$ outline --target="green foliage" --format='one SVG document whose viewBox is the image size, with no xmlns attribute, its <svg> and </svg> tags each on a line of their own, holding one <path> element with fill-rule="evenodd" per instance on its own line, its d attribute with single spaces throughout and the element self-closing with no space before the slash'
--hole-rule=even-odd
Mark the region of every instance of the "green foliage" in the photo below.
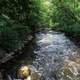
<svg viewBox="0 0 80 80">
<path fill-rule="evenodd" d="M 14 24 L 12 27 L 12 29 L 16 32 L 17 32 L 19 40 L 25 40 L 25 39 L 27 36 L 31 31 L 28 26 L 26 26 L 19 24 Z"/>
<path fill-rule="evenodd" d="M 67 33 L 71 36 L 75 37 L 79 37 L 80 35 L 80 24 L 78 23 L 68 26 L 63 27 L 63 31 Z"/>
<path fill-rule="evenodd" d="M 1 5 L 0 10 L 1 14 L 3 14 L 7 15 L 12 19 L 16 21 L 22 23 L 26 23 L 24 22 L 28 20 L 27 19 L 29 12 L 29 5 L 28 5 L 30 2 L 30 0 L 0 0 L 0 7 Z"/>
<path fill-rule="evenodd" d="M 29 26 L 25 26 L 18 24 L 17 24 L 13 21 L 9 19 L 4 18 L 6 17 L 1 16 L 0 19 L 0 47 L 7 51 L 11 51 L 17 48 L 18 47 L 18 43 L 21 41 L 23 41 L 26 37 L 29 32 L 30 34 L 30 31 L 28 27 Z M 15 23 L 15 24 L 14 25 L 14 23 Z"/>
<path fill-rule="evenodd" d="M 41 25 L 44 27 L 51 27 L 53 25 L 52 18 L 53 13 L 53 9 L 52 5 L 53 5 L 51 0 L 47 1 L 49 0 L 42 0 L 42 2 L 40 8 L 40 17 Z"/>
<path fill-rule="evenodd" d="M 79 5 L 80 7 L 79 3 L 80 5 L 80 1 L 76 0 L 64 0 L 66 1 L 60 0 L 53 0 L 53 9 L 54 7 L 53 12 L 53 20 L 54 26 L 51 28 L 58 30 L 65 31 L 63 32 L 67 33 L 72 36 L 78 36 L 79 38 L 80 34 L 80 16 L 79 15 L 80 9 Z M 55 23 L 59 24 L 55 26 Z"/>
<path fill-rule="evenodd" d="M 9 51 L 13 50 L 18 47 L 18 43 L 22 41 L 26 38 L 27 34 L 31 32 L 30 28 L 27 26 L 29 22 L 28 23 L 29 19 L 30 14 L 29 14 L 31 10 L 30 5 L 30 4 L 32 5 L 30 0 L 0 0 L 0 7 L 1 5 L 0 10 L 0 47 L 4 49 Z"/>
<path fill-rule="evenodd" d="M 10 49 L 14 48 L 13 49 L 17 46 L 17 42 L 21 40 L 23 41 L 25 39 L 26 35 L 32 31 L 34 32 L 36 30 L 40 28 L 47 27 L 54 29 L 63 31 L 70 34 L 71 35 L 76 36 L 80 36 L 80 13 L 79 15 L 80 11 L 80 1 L 78 0 L 0 0 L 0 30 L 0 45 L 4 48 Z"/>
<path fill-rule="evenodd" d="M 13 30 L 12 30 L 11 26 L 12 28 L 11 24 L 10 24 L 5 20 L 7 19 L 0 19 L 0 47 L 6 50 L 12 50 L 16 48 L 17 46 L 17 39 L 18 41 L 17 33 Z"/>
<path fill-rule="evenodd" d="M 17 33 L 9 28 L 5 28 L 5 29 L 0 31 L 1 32 L 0 41 L 0 45 L 3 49 L 8 50 L 14 50 L 17 46 L 17 42 L 18 38 L 17 37 Z"/>
</svg>

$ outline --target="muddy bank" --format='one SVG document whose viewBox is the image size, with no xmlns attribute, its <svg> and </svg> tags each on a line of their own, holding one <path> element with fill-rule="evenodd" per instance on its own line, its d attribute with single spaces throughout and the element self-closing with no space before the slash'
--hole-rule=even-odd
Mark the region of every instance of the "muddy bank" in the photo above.
<svg viewBox="0 0 80 80">
<path fill-rule="evenodd" d="M 0 49 L 0 65 L 5 63 L 15 57 L 16 55 L 22 54 L 22 50 L 26 44 L 27 44 L 34 38 L 30 35 L 26 38 L 28 39 L 26 39 L 20 44 L 19 45 L 14 51 L 8 53 L 4 50 Z M 17 54 L 17 53 L 18 53 L 19 54 Z"/>
<path fill-rule="evenodd" d="M 7 71 L 9 71 L 10 70 L 15 72 L 16 74 L 17 69 L 21 66 L 25 64 L 23 63 L 29 64 L 27 63 L 32 63 L 33 59 L 35 59 L 35 56 L 33 52 L 33 48 L 36 46 L 31 46 L 35 44 L 34 37 L 29 43 L 28 41 L 28 45 L 27 43 L 21 51 L 19 51 L 23 54 L 19 54 L 19 52 L 17 52 L 15 53 L 19 55 L 14 55 L 16 56 L 5 63 L 3 65 L 2 63 L 0 67 L 2 72 L 3 78 L 3 80 L 9 80 L 7 75 Z M 14 70 L 12 70 L 13 68 L 14 65 Z M 24 59 L 24 60 L 23 61 L 23 59 Z M 13 73 L 13 75 L 14 75 L 14 74 Z"/>
<path fill-rule="evenodd" d="M 11 62 L 9 61 L 13 62 L 15 60 L 13 59 L 19 56 L 23 53 L 22 50 L 24 49 L 25 45 L 29 44 L 27 43 L 31 43 L 30 42 L 33 38 L 30 34 L 27 39 L 22 43 L 24 44 L 22 44 L 16 49 L 12 52 L 7 53 L 7 52 L 1 49 L 0 50 L 0 80 L 4 80 L 4 76 L 3 78 L 4 74 L 4 70 L 5 72 L 4 67 L 5 67 L 9 66 L 7 64 Z"/>
<path fill-rule="evenodd" d="M 74 36 L 73 34 L 65 33 L 66 36 L 69 37 L 70 40 L 73 41 L 76 46 L 80 47 L 80 36 Z"/>
</svg>

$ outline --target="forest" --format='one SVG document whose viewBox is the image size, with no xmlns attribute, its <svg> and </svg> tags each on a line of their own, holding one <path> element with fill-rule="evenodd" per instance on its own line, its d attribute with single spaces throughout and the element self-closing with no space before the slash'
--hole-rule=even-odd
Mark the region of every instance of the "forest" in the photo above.
<svg viewBox="0 0 80 80">
<path fill-rule="evenodd" d="M 58 50 L 59 50 L 60 56 L 63 52 L 64 53 L 69 56 L 67 53 L 71 54 L 73 56 L 72 52 L 73 53 L 79 53 L 75 55 L 79 56 L 74 60 L 76 61 L 71 64 L 72 73 L 69 69 L 66 68 L 64 66 L 64 71 L 61 67 L 60 70 L 60 71 L 62 70 L 64 74 L 64 76 L 65 77 L 61 78 L 63 75 L 62 73 L 58 72 L 56 74 L 55 73 L 56 71 L 53 72 L 54 79 L 51 76 L 50 79 L 49 79 L 43 76 L 45 78 L 37 79 L 31 79 L 33 80 L 80 80 L 79 74 L 77 77 L 76 75 L 78 74 L 74 68 L 76 67 L 72 67 L 75 64 L 79 69 L 80 71 L 80 56 L 78 55 L 80 52 L 80 0 L 0 0 L 0 59 L 2 60 L 3 57 L 13 52 L 17 51 L 16 54 L 18 51 L 18 47 L 22 45 L 22 46 L 26 44 L 25 42 L 26 42 L 31 35 L 33 37 L 37 35 L 37 39 L 38 38 L 35 42 L 41 47 L 41 44 L 43 48 L 43 51 L 45 47 L 44 46 L 48 45 L 51 41 L 52 39 L 55 44 L 57 44 L 58 44 L 58 48 L 63 44 L 67 46 L 68 47 L 63 46 L 67 49 L 69 48 L 70 51 L 66 50 L 63 48 L 57 49 L 57 51 L 56 53 L 58 53 Z M 69 68 L 69 61 L 68 59 L 65 65 L 68 65 L 68 68 Z M 46 51 L 50 53 L 48 48 L 44 53 L 45 55 Z M 60 76 L 56 77 L 56 75 L 57 74 L 61 74 Z M 66 38 L 61 34 L 62 32 L 66 37 Z M 5 80 L 14 80 L 9 78 Z M 74 47 L 71 48 L 72 45 L 73 47 L 75 44 L 76 48 Z M 59 45 L 59 39 L 60 41 L 61 39 L 60 43 L 61 45 Z M 73 59 L 70 57 L 72 61 L 73 61 L 75 57 Z M 70 74 L 70 76 L 65 76 L 68 74 Z M 49 32 L 50 29 L 53 32 Z M 73 78 L 74 74 L 76 77 Z M 57 35 L 58 37 L 56 38 L 55 36 Z M 69 44 L 69 43 L 71 43 L 71 47 Z M 62 60 L 65 62 L 67 60 Z M 60 49 L 61 50 L 63 51 L 61 53 Z M 41 52 L 42 48 L 41 48 L 40 53 Z M 52 52 L 54 53 L 56 52 L 54 51 Z M 75 62 L 77 62 L 77 66 L 76 64 Z M 66 41 L 71 40 L 68 42 Z M 50 48 L 51 50 L 53 47 Z M 55 45 L 52 43 L 51 43 L 51 44 Z M 52 55 L 53 57 L 55 56 L 53 55 Z M 61 57 L 59 56 L 58 56 L 59 58 Z M 40 41 L 41 43 L 38 42 Z M 46 73 L 48 72 L 43 72 Z M 60 37 L 59 35 L 60 33 Z M 54 40 L 55 38 L 55 42 Z M 56 49 L 52 49 L 54 50 Z M 27 54 L 29 54 L 28 52 Z M 62 57 L 61 59 L 63 59 Z M 1 60 L 0 62 L 1 64 Z M 69 39 L 66 39 L 67 38 Z M 67 40 L 64 40 L 65 39 Z M 57 40 L 57 43 L 56 42 Z M 62 41 L 62 44 L 61 43 Z M 63 43 L 64 42 L 66 43 Z M 26 51 L 27 53 L 27 50 Z"/>
<path fill-rule="evenodd" d="M 0 38 L 1 36 L 0 40 L 0 44 L 1 48 L 5 49 L 6 50 L 12 50 L 17 47 L 18 44 L 17 43 L 22 40 L 23 40 L 23 35 L 27 35 L 25 34 L 28 33 L 32 32 L 37 29 L 42 28 L 48 27 L 52 29 L 58 30 L 66 33 L 67 34 L 71 35 L 69 36 L 78 37 L 79 39 L 80 35 L 80 13 L 79 15 L 80 11 L 80 4 L 79 0 L 1 0 L 0 3 Z"/>
</svg>

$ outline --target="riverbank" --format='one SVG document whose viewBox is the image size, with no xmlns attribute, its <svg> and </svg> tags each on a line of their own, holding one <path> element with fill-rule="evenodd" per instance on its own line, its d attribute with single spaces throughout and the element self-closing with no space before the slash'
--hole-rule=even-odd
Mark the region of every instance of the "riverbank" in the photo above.
<svg viewBox="0 0 80 80">
<path fill-rule="evenodd" d="M 19 55 L 15 53 L 18 52 L 21 54 L 21 52 L 19 52 L 23 49 L 21 48 L 24 48 L 25 44 L 26 44 L 30 41 L 31 41 L 33 37 L 30 35 L 29 35 L 26 40 L 21 43 L 23 44 L 20 44 L 18 48 L 17 48 L 13 51 L 8 53 L 5 51 L 1 51 L 0 54 L 4 54 L 3 53 L 5 54 L 4 57 L 3 56 L 0 60 L 0 65 L 4 63 L 13 58 L 14 58 L 14 55 Z"/>
<path fill-rule="evenodd" d="M 80 46 L 80 36 L 79 33 L 80 35 L 79 28 L 75 29 L 72 30 L 72 27 L 69 31 L 69 29 L 65 29 L 58 27 L 54 28 L 53 26 L 52 30 L 59 31 L 63 33 L 68 37 L 69 37 L 70 40 L 74 42 L 74 44 L 78 46 L 79 48 Z M 77 31 L 78 29 L 78 33 Z M 75 31 L 75 32 L 74 33 L 74 31 Z"/>
<path fill-rule="evenodd" d="M 17 52 L 16 53 L 13 58 L 7 61 L 6 63 L 2 64 L 1 64 L 0 68 L 1 68 L 0 72 L 1 71 L 3 76 L 3 80 L 10 80 L 6 78 L 8 78 L 8 76 L 7 75 L 9 70 L 14 69 L 13 71 L 16 72 L 18 68 L 19 70 L 20 66 L 25 65 L 26 62 L 26 65 L 31 62 L 33 62 L 31 61 L 35 58 L 35 54 L 33 52 L 33 46 L 31 45 L 35 44 L 35 40 L 33 37 L 31 41 L 30 41 L 26 44 L 23 46 L 25 47 L 21 48 L 23 49 Z M 23 59 L 25 60 L 22 60 Z M 13 69 L 13 67 L 14 67 L 14 68 Z M 13 73 L 13 75 L 14 75 L 14 74 Z"/>
<path fill-rule="evenodd" d="M 73 41 L 76 46 L 80 47 L 80 37 L 77 36 L 73 37 L 75 36 L 70 36 L 70 35 L 65 33 L 66 37 L 67 35 L 71 41 Z"/>
<path fill-rule="evenodd" d="M 23 42 L 23 44 L 18 47 L 18 48 L 11 52 L 7 53 L 6 52 L 6 51 L 2 51 L 2 53 L 0 52 L 1 55 L 3 52 L 4 52 L 5 56 L 4 57 L 0 59 L 0 80 L 5 80 L 3 78 L 5 77 L 1 77 L 5 74 L 3 74 L 4 72 L 4 67 L 6 66 L 7 69 L 8 65 L 7 66 L 5 65 L 9 63 L 7 62 L 13 61 L 11 60 L 15 60 L 15 58 L 23 54 L 23 50 L 25 46 L 26 45 L 31 42 L 31 40 L 34 38 L 30 35 L 32 34 L 28 35 L 27 39 Z M 27 53 L 27 55 L 28 55 L 28 54 Z M 10 65 L 11 64 L 9 64 L 9 65 Z"/>
</svg>

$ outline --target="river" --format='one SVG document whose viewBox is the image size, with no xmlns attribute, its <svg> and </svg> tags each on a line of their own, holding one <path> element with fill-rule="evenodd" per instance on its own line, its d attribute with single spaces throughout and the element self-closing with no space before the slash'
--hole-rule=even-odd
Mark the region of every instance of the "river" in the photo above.
<svg viewBox="0 0 80 80">
<path fill-rule="evenodd" d="M 80 61 L 79 57 L 80 59 L 79 53 L 80 51 L 78 47 L 71 41 L 66 37 L 64 33 L 54 31 L 50 30 L 46 30 L 39 32 L 35 34 L 35 36 L 34 43 L 30 42 L 32 43 L 28 46 L 24 48 L 23 55 L 19 56 L 19 58 L 15 59 L 12 64 L 11 62 L 9 66 L 8 64 L 8 69 L 6 71 L 6 76 L 7 74 L 6 80 L 12 80 L 17 79 L 17 73 L 16 73 L 18 68 L 23 65 L 28 65 L 31 69 L 32 71 L 36 76 L 33 77 L 37 77 L 33 80 L 80 80 Z M 32 57 L 34 56 L 27 57 L 27 54 L 33 54 L 36 56 Z"/>
</svg>

